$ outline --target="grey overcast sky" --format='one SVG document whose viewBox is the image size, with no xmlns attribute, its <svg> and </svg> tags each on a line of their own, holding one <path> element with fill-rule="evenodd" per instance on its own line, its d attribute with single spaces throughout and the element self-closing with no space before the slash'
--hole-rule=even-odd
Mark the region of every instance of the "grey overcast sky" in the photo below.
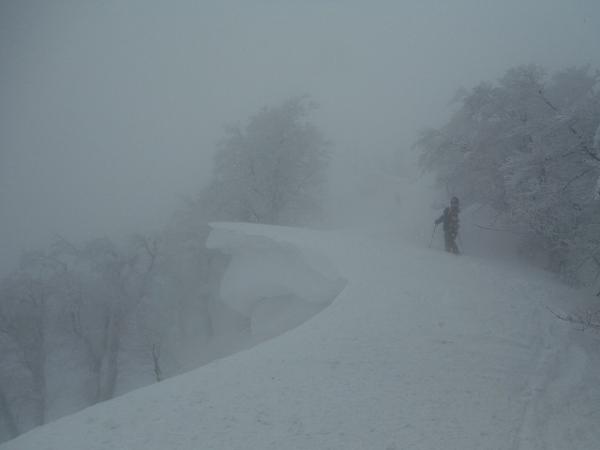
<svg viewBox="0 0 600 450">
<path fill-rule="evenodd" d="M 159 226 L 177 205 L 179 195 L 195 193 L 209 174 L 211 155 L 226 123 L 243 120 L 259 108 L 305 92 L 321 105 L 316 119 L 333 142 L 340 158 L 346 151 L 371 153 L 409 146 L 419 128 L 440 123 L 448 113 L 448 102 L 457 88 L 497 78 L 512 65 L 535 62 L 550 69 L 585 64 L 600 68 L 600 0 L 531 0 L 263 1 L 39 0 L 0 0 L 0 271 L 24 248 L 45 244 L 55 232 L 77 239 L 106 233 Z"/>
</svg>

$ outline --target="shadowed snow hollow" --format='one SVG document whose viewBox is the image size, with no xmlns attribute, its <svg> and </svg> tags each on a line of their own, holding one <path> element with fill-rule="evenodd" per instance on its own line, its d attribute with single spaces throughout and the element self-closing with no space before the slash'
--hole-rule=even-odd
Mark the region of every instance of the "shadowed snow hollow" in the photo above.
<svg viewBox="0 0 600 450">
<path fill-rule="evenodd" d="M 273 231 L 267 238 L 264 234 L 265 226 L 261 226 L 262 233 L 252 234 L 253 226 L 248 224 L 236 224 L 216 223 L 211 225 L 212 229 L 207 242 L 207 247 L 219 250 L 231 256 L 231 260 L 221 282 L 220 291 L 221 300 L 231 308 L 249 319 L 252 333 L 256 338 L 268 338 L 277 335 L 302 323 L 329 305 L 345 286 L 346 282 L 335 269 L 327 258 L 317 250 L 295 245 L 285 238 L 287 229 L 282 227 L 268 227 Z"/>
</svg>

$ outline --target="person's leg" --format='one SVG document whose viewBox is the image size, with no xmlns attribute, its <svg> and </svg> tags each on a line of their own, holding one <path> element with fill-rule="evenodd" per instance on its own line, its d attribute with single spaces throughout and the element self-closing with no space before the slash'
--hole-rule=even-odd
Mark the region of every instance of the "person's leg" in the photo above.
<svg viewBox="0 0 600 450">
<path fill-rule="evenodd" d="M 458 247 L 456 243 L 456 238 L 452 238 L 450 244 L 450 251 L 455 254 L 460 254 Z"/>
</svg>

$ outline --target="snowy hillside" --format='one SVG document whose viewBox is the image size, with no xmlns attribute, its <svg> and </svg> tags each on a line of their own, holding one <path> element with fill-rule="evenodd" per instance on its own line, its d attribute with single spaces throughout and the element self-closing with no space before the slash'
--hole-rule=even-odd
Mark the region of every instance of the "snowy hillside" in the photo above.
<svg viewBox="0 0 600 450">
<path fill-rule="evenodd" d="M 410 245 L 394 236 L 367 237 L 350 232 L 322 232 L 262 226 L 216 224 L 207 244 L 234 256 L 222 284 L 222 299 L 249 317 L 256 333 L 269 335 L 308 319 L 301 325 L 255 347 L 185 374 L 106 402 L 33 431 L 1 446 L 1 450 L 75 450 L 117 449 L 140 450 L 205 449 L 442 449 L 446 450 L 519 449 L 600 449 L 600 362 L 598 355 L 599 336 L 553 317 L 548 308 L 564 311 L 575 307 L 577 293 L 552 281 L 543 273 L 466 256 L 457 257 Z"/>
</svg>

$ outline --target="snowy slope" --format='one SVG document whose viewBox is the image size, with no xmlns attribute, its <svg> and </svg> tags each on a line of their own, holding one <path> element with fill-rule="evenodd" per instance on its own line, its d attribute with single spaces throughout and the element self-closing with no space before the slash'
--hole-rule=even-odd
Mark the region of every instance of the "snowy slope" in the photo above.
<svg viewBox="0 0 600 450">
<path fill-rule="evenodd" d="M 2 450 L 46 449 L 50 450 L 101 449 L 156 450 L 187 449 L 458 449 L 462 450 L 503 449 L 600 449 L 600 362 L 597 355 L 598 337 L 554 318 L 547 308 L 566 309 L 579 294 L 553 282 L 541 273 L 415 247 L 392 237 L 375 239 L 346 232 L 331 233 L 258 226 L 219 224 L 208 243 L 229 253 L 245 255 L 222 289 L 230 289 L 230 300 L 252 315 L 261 292 L 276 298 L 287 290 L 303 301 L 321 297 L 323 290 L 309 291 L 284 281 L 286 271 L 276 277 L 278 288 L 253 284 L 242 268 L 262 261 L 251 257 L 251 250 L 274 252 L 280 259 L 314 274 L 302 276 L 323 281 L 346 279 L 346 283 L 331 304 L 303 324 L 262 344 L 189 373 L 96 406 L 26 434 L 2 446 Z M 239 293 L 246 285 L 253 299 L 246 305 Z"/>
</svg>

